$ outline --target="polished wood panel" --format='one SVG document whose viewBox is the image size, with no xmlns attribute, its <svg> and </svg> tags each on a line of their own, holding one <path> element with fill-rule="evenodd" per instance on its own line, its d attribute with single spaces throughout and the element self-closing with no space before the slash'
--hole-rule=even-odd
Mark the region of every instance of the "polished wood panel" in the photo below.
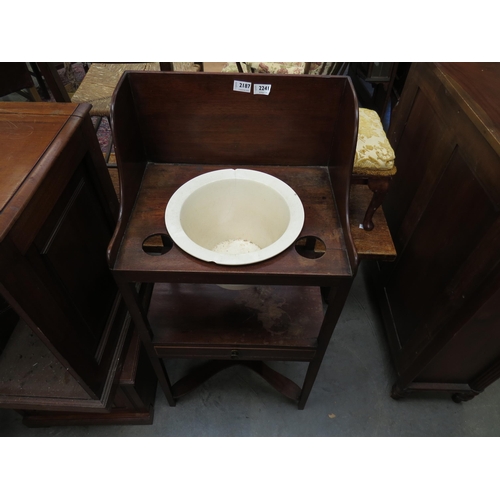
<svg viewBox="0 0 500 500">
<path fill-rule="evenodd" d="M 199 74 L 171 74 L 167 80 L 162 74 L 152 73 L 145 79 L 136 74 L 129 75 L 137 113 L 144 118 L 141 122 L 141 132 L 149 161 L 158 162 L 187 163 L 241 165 L 323 165 L 327 163 L 332 141 L 332 135 L 340 124 L 335 123 L 341 106 L 341 101 L 347 81 L 341 79 L 342 85 L 331 85 L 328 78 L 313 78 L 306 76 L 291 79 L 283 75 L 248 74 L 240 75 L 212 74 L 200 81 Z M 233 90 L 234 80 L 272 85 L 270 95 L 258 95 Z M 325 92 L 330 93 L 325 100 Z"/>
</svg>

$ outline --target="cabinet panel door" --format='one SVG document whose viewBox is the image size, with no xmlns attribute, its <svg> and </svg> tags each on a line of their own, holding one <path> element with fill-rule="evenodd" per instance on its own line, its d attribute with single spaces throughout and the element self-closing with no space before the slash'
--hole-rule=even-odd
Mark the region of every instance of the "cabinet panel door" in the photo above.
<svg viewBox="0 0 500 500">
<path fill-rule="evenodd" d="M 384 210 L 395 244 L 398 254 L 402 253 L 421 214 L 424 210 L 438 179 L 452 154 L 456 144 L 449 129 L 435 111 L 430 101 L 422 91 L 418 90 L 408 121 L 395 151 L 398 173 L 394 176 L 391 187 L 384 203 Z"/>
<path fill-rule="evenodd" d="M 96 192 L 85 171 L 80 166 L 50 217 L 53 225 L 47 233 L 44 243 L 40 250 L 44 262 L 63 296 L 70 301 L 74 322 L 80 326 L 80 332 L 84 332 L 90 352 L 95 353 L 107 322 L 109 313 L 116 294 L 116 286 L 107 265 L 106 251 L 111 235 L 111 229 L 105 217 Z"/>
<path fill-rule="evenodd" d="M 399 336 L 399 340 L 402 346 L 412 337 L 423 339 L 432 337 L 449 317 L 452 308 L 460 307 L 460 298 L 451 302 L 454 292 L 452 284 L 456 282 L 455 277 L 461 268 L 474 253 L 475 248 L 494 224 L 497 217 L 496 207 L 456 147 L 420 219 L 396 265 L 395 269 L 386 286 Z"/>
<path fill-rule="evenodd" d="M 498 363 L 500 359 L 500 344 L 498 340 L 498 333 L 500 329 L 500 290 L 497 290 L 478 310 L 474 316 L 458 330 L 446 346 L 422 371 L 416 380 L 420 382 L 436 381 L 455 383 L 470 383 L 484 372 L 485 368 L 488 369 Z"/>
</svg>

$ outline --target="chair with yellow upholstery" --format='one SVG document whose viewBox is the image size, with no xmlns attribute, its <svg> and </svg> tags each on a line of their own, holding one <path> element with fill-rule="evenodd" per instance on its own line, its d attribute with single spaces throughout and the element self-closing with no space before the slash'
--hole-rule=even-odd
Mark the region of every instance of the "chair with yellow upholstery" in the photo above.
<svg viewBox="0 0 500 500">
<path fill-rule="evenodd" d="M 366 184 L 374 194 L 364 216 L 363 228 L 368 231 L 372 230 L 374 226 L 372 219 L 375 212 L 380 206 L 389 188 L 392 177 L 396 174 L 395 157 L 394 151 L 389 142 L 383 128 L 381 120 L 375 111 L 364 108 L 359 108 L 358 138 L 352 176 L 352 184 Z"/>
</svg>

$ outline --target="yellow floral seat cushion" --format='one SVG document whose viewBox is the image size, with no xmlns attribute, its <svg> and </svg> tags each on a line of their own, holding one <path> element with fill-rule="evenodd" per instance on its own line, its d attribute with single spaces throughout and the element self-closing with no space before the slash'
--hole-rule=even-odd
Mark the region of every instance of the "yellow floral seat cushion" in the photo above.
<svg viewBox="0 0 500 500">
<path fill-rule="evenodd" d="M 377 113 L 372 110 L 360 107 L 359 112 L 358 141 L 357 142 L 353 173 L 359 175 L 374 175 L 383 176 L 394 175 L 396 172 L 394 151 L 389 142 L 385 133 L 380 119 Z"/>
</svg>

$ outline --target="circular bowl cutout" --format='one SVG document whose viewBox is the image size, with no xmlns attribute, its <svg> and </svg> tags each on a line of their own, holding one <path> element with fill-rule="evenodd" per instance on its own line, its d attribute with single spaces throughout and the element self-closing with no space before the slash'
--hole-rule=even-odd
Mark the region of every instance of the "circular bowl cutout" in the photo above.
<svg viewBox="0 0 500 500">
<path fill-rule="evenodd" d="M 142 247 L 143 251 L 149 255 L 154 256 L 158 256 L 163 255 L 167 253 L 171 250 L 173 246 L 173 242 L 168 234 L 161 233 L 157 233 L 147 237 L 143 242 Z"/>
<path fill-rule="evenodd" d="M 299 196 L 287 184 L 273 176 L 261 172 L 245 169 L 224 169 L 207 173 L 194 178 L 182 185 L 173 195 L 166 206 L 165 221 L 168 233 L 175 243 L 187 253 L 203 261 L 226 265 L 245 265 L 263 261 L 275 256 L 293 244 L 302 230 L 304 222 L 304 209 Z"/>
<path fill-rule="evenodd" d="M 324 242 L 320 238 L 313 236 L 305 236 L 298 239 L 295 243 L 295 250 L 303 257 L 310 259 L 316 259 L 321 258 L 325 254 L 326 250 L 326 246 Z"/>
</svg>

